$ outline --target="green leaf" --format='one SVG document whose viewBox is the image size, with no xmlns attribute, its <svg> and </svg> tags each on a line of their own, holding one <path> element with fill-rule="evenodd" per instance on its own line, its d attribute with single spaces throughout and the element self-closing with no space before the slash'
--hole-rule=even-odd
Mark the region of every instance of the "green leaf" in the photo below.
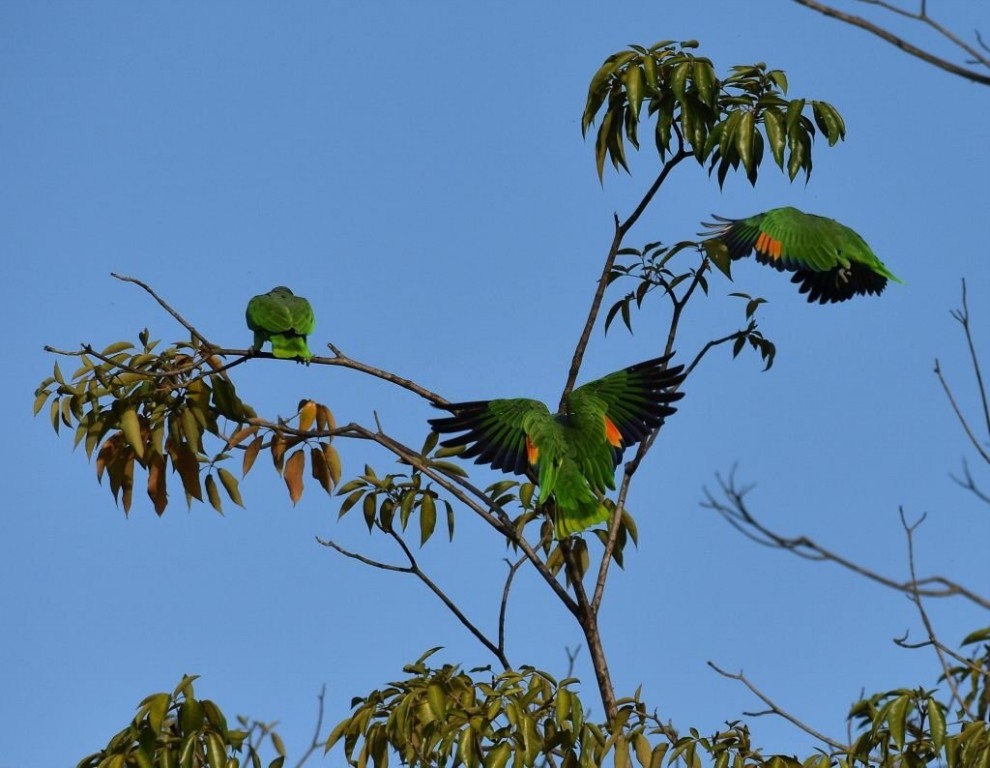
<svg viewBox="0 0 990 768">
<path fill-rule="evenodd" d="M 829 103 L 812 100 L 812 107 L 815 120 L 819 128 L 828 140 L 829 146 L 834 146 L 837 142 L 845 137 L 845 124 L 838 112 Z"/>
<path fill-rule="evenodd" d="M 706 59 L 694 59 L 692 66 L 692 79 L 695 86 L 702 101 L 713 110 L 716 106 L 717 94 L 715 73 L 711 62 Z"/>
<path fill-rule="evenodd" d="M 770 143 L 771 150 L 776 164 L 783 170 L 784 156 L 784 150 L 786 142 L 786 135 L 784 127 L 785 117 L 778 109 L 772 108 L 768 108 L 764 110 L 762 117 L 767 137 Z"/>
<path fill-rule="evenodd" d="M 377 509 L 376 494 L 372 493 L 368 493 L 365 497 L 363 503 L 363 515 L 369 531 L 370 532 L 374 527 Z"/>
<path fill-rule="evenodd" d="M 930 696 L 927 700 L 927 712 L 929 721 L 932 745 L 936 752 L 940 752 L 945 744 L 946 732 L 946 722 L 944 713 L 940 704 L 932 698 Z"/>
<path fill-rule="evenodd" d="M 238 506 L 244 507 L 240 493 L 238 483 L 233 474 L 221 466 L 217 471 L 221 482 L 231 500 Z"/>
<path fill-rule="evenodd" d="M 503 741 L 489 751 L 484 760 L 484 768 L 504 768 L 512 754 L 512 748 L 508 742 Z"/>
<path fill-rule="evenodd" d="M 966 645 L 983 642 L 990 640 L 990 627 L 986 627 L 970 633 L 963 639 L 961 645 Z"/>
<path fill-rule="evenodd" d="M 120 417 L 120 427 L 126 441 L 133 449 L 139 461 L 144 458 L 144 441 L 141 432 L 141 427 L 137 414 L 133 408 L 125 408 Z"/>
<path fill-rule="evenodd" d="M 431 537 L 434 531 L 436 522 L 436 512 L 435 503 L 433 497 L 430 493 L 424 493 L 422 497 L 420 512 L 421 546 Z"/>
<path fill-rule="evenodd" d="M 687 79 L 692 71 L 692 62 L 690 59 L 677 65 L 674 69 L 670 79 L 670 89 L 676 97 L 678 101 L 683 102 L 685 94 Z"/>
<path fill-rule="evenodd" d="M 208 759 L 208 765 L 212 768 L 226 768 L 226 751 L 224 742 L 220 735 L 215 732 L 208 732 L 206 736 Z"/>
<path fill-rule="evenodd" d="M 427 702 L 431 712 L 436 719 L 441 721 L 445 719 L 447 714 L 447 694 L 439 684 L 433 683 L 428 686 L 427 691 Z"/>
<path fill-rule="evenodd" d="M 621 77 L 626 90 L 627 108 L 634 121 L 639 120 L 640 109 L 644 96 L 644 76 L 643 71 L 639 66 L 633 65 L 629 65 Z"/>
<path fill-rule="evenodd" d="M 907 715 L 909 707 L 911 703 L 911 696 L 907 694 L 897 697 L 890 706 L 887 717 L 887 721 L 891 736 L 899 749 L 903 750 L 905 738 Z"/>
<path fill-rule="evenodd" d="M 755 126 L 755 112 L 748 110 L 742 113 L 735 135 L 737 151 L 750 180 L 755 182 L 756 167 L 754 161 L 754 147 L 756 131 Z"/>
<path fill-rule="evenodd" d="M 773 82 L 781 92 L 785 96 L 788 89 L 788 84 L 786 74 L 781 70 L 772 70 L 767 73 L 767 75 Z"/>
</svg>

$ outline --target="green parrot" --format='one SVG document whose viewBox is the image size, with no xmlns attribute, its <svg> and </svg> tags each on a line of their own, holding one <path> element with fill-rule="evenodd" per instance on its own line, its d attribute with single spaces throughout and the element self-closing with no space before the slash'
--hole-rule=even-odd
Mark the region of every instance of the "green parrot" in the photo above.
<svg viewBox="0 0 990 768">
<path fill-rule="evenodd" d="M 781 207 L 738 220 L 715 216 L 716 222 L 703 225 L 715 234 L 711 239 L 726 244 L 732 260 L 740 259 L 755 250 L 757 262 L 793 272 L 792 282 L 800 285 L 800 292 L 808 294 L 807 301 L 821 303 L 846 301 L 857 294 L 881 294 L 889 280 L 902 282 L 886 268 L 859 234 L 833 219 L 806 213 L 792 207 Z"/>
<path fill-rule="evenodd" d="M 610 511 L 603 501 L 606 489 L 615 489 L 614 473 L 625 448 L 644 439 L 677 409 L 669 405 L 684 395 L 673 390 L 684 380 L 683 366 L 667 367 L 670 355 L 638 363 L 572 390 L 562 411 L 554 414 L 542 402 L 524 398 L 454 403 L 443 406 L 455 415 L 428 421 L 436 433 L 461 433 L 440 443 L 446 447 L 467 446 L 462 456 L 510 473 L 523 474 L 534 468 L 540 489 L 538 505 L 554 498 L 555 537 L 562 539 L 610 519 Z"/>
<path fill-rule="evenodd" d="M 246 309 L 247 326 L 254 332 L 253 352 L 260 351 L 266 340 L 271 342 L 273 355 L 277 358 L 297 360 L 308 364 L 313 355 L 307 345 L 306 338 L 315 329 L 315 319 L 311 305 L 306 299 L 294 295 L 290 289 L 279 285 L 266 294 L 256 295 L 249 302 Z"/>
</svg>

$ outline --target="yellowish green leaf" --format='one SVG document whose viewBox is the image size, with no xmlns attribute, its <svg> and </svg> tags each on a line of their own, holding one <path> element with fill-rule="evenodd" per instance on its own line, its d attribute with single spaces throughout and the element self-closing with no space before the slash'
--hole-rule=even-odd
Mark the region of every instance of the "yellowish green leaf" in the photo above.
<svg viewBox="0 0 990 768">
<path fill-rule="evenodd" d="M 288 489 L 291 502 L 295 505 L 303 493 L 303 475 L 305 464 L 305 455 L 303 449 L 299 449 L 294 452 L 285 463 L 283 474 L 283 478 Z"/>
</svg>

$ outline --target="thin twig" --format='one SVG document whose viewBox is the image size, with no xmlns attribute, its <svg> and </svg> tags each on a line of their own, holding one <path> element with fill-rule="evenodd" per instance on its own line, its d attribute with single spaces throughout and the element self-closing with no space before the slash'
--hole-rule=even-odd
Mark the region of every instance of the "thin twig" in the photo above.
<svg viewBox="0 0 990 768">
<path fill-rule="evenodd" d="M 317 542 L 324 546 L 329 547 L 348 558 L 356 560 L 366 565 L 382 570 L 413 575 L 438 597 L 444 605 L 467 630 L 498 659 L 505 669 L 509 670 L 510 666 L 503 649 L 488 639 L 486 635 L 470 620 L 451 599 L 419 566 L 414 555 L 402 537 L 393 528 L 386 529 L 379 525 L 377 527 L 391 537 L 402 550 L 408 562 L 408 566 L 395 565 L 374 560 L 358 553 L 347 550 L 332 540 L 316 537 Z"/>
<path fill-rule="evenodd" d="M 814 10 L 826 16 L 831 17 L 866 30 L 897 47 L 909 54 L 948 72 L 983 85 L 990 85 L 990 76 L 960 66 L 917 47 L 887 30 L 859 16 L 846 13 L 813 0 L 793 0 L 794 2 Z"/>
<path fill-rule="evenodd" d="M 310 744 L 295 765 L 295 768 L 301 768 L 308 759 L 318 750 L 324 747 L 324 740 L 322 740 L 320 735 L 324 716 L 324 710 L 326 687 L 324 683 L 318 696 L 318 715 L 314 735 Z"/>
<path fill-rule="evenodd" d="M 889 578 L 831 551 L 805 536 L 789 538 L 775 532 L 759 522 L 749 510 L 744 497 L 753 487 L 736 487 L 734 467 L 727 480 L 717 473 L 716 478 L 727 501 L 720 501 L 706 488 L 702 507 L 714 510 L 735 528 L 753 541 L 765 546 L 786 551 L 807 560 L 832 562 L 871 581 L 909 595 L 916 591 L 924 597 L 944 598 L 957 596 L 962 597 L 983 608 L 990 610 L 990 600 L 955 582 L 940 576 L 936 576 L 904 582 Z"/>
<path fill-rule="evenodd" d="M 945 655 L 938 640 L 933 626 L 924 607 L 921 596 L 916 586 L 918 582 L 916 571 L 914 545 L 914 533 L 925 520 L 924 514 L 912 524 L 908 524 L 903 507 L 899 507 L 899 516 L 906 539 L 908 565 L 911 578 L 910 582 L 913 586 L 909 593 L 911 600 L 915 604 L 929 640 L 932 644 L 943 672 L 943 677 L 950 689 L 952 696 L 971 720 L 975 717 L 967 706 L 959 691 Z"/>
<path fill-rule="evenodd" d="M 883 0 L 858 0 L 862 3 L 881 7 L 886 10 L 909 19 L 917 21 L 931 28 L 954 45 L 975 58 L 971 63 L 979 63 L 990 66 L 990 60 L 986 59 L 975 49 L 938 22 L 928 15 L 925 5 L 925 0 L 922 0 L 919 13 L 912 13 Z"/>
<path fill-rule="evenodd" d="M 560 403 L 561 411 L 566 405 L 566 401 L 575 384 L 592 331 L 598 316 L 605 291 L 609 283 L 609 277 L 621 246 L 623 238 L 637 221 L 654 197 L 669 174 L 680 162 L 693 155 L 681 146 L 676 154 L 672 155 L 664 165 L 657 178 L 645 194 L 638 205 L 626 220 L 620 223 L 618 216 L 614 216 L 614 235 L 595 292 L 587 318 L 574 352 Z"/>
<path fill-rule="evenodd" d="M 148 293 L 171 315 L 185 328 L 189 331 L 192 336 L 205 346 L 211 346 L 207 339 L 190 323 L 181 315 L 158 295 L 149 285 L 138 279 L 111 272 L 111 276 L 121 281 L 136 284 Z"/>
<path fill-rule="evenodd" d="M 984 421 L 989 436 L 990 434 L 990 404 L 988 404 L 988 394 L 983 379 L 980 362 L 972 335 L 968 305 L 966 281 L 962 279 L 962 308 L 950 313 L 963 327 L 977 384 L 977 389 L 981 400 L 984 416 Z"/>
<path fill-rule="evenodd" d="M 347 550 L 342 547 L 332 540 L 328 539 L 323 539 L 317 536 L 315 539 L 320 545 L 334 549 L 340 554 L 348 558 L 356 560 L 366 565 L 382 570 L 394 572 L 411 574 L 415 572 L 412 567 L 389 564 L 374 560 L 358 553 Z"/>
<path fill-rule="evenodd" d="M 727 335 L 718 339 L 708 341 L 695 356 L 691 363 L 686 366 L 685 371 L 685 377 L 689 376 L 691 372 L 695 369 L 702 359 L 712 348 L 746 336 L 748 332 L 744 330 L 740 330 Z"/>
<path fill-rule="evenodd" d="M 399 545 L 408 559 L 412 571 L 444 604 L 447 608 L 487 649 L 493 653 L 502 665 L 504 670 L 509 670 L 511 666 L 505 654 L 502 644 L 495 644 L 469 620 L 459 608 L 426 574 L 419 566 L 412 552 L 404 540 L 394 529 L 390 528 L 387 532 Z"/>
<path fill-rule="evenodd" d="M 640 443 L 632 460 L 625 465 L 615 509 L 610 522 L 604 550 L 600 563 L 591 605 L 592 612 L 597 616 L 603 597 L 608 572 L 617 543 L 621 520 L 621 515 L 632 478 L 646 455 L 652 447 L 663 427 L 662 423 Z M 676 338 L 684 308 L 703 278 L 708 262 L 707 258 L 703 256 L 701 264 L 694 274 L 683 296 L 679 300 L 673 292 L 669 292 L 673 307 L 669 330 L 664 349 L 664 356 L 673 357 Z M 675 387 L 670 391 L 677 391 L 679 387 Z M 686 378 L 690 369 L 684 374 Z"/>
<path fill-rule="evenodd" d="M 708 666 L 724 677 L 740 682 L 769 707 L 767 712 L 751 712 L 743 713 L 749 716 L 758 716 L 766 714 L 774 714 L 790 722 L 801 730 L 838 751 L 846 753 L 850 752 L 850 747 L 832 739 L 813 728 L 779 706 L 744 676 L 743 672 L 731 673 L 722 669 L 712 661 L 707 661 Z"/>
<path fill-rule="evenodd" d="M 397 385 L 422 397 L 438 407 L 446 406 L 449 401 L 413 381 L 390 372 L 347 357 L 341 350 L 332 343 L 327 343 L 328 348 L 334 353 L 335 357 L 321 359 L 328 365 L 336 365 L 355 370 L 371 375 Z"/>
<path fill-rule="evenodd" d="M 515 575 L 518 569 L 526 560 L 526 556 L 524 555 L 514 563 L 505 560 L 509 564 L 509 568 L 504 586 L 499 610 L 498 623 L 498 648 L 504 651 L 505 645 L 505 624 L 507 607 L 510 590 Z"/>
<path fill-rule="evenodd" d="M 990 455 L 973 432 L 966 418 L 958 404 L 949 385 L 943 375 L 939 361 L 936 357 L 934 371 L 942 386 L 952 408 L 959 422 L 971 443 L 985 462 L 990 463 Z"/>
<path fill-rule="evenodd" d="M 949 475 L 956 483 L 973 494 L 979 499 L 985 503 L 990 504 L 990 495 L 984 492 L 977 486 L 969 468 L 968 463 L 964 458 L 963 465 L 965 479 L 961 479 L 951 474 Z"/>
</svg>

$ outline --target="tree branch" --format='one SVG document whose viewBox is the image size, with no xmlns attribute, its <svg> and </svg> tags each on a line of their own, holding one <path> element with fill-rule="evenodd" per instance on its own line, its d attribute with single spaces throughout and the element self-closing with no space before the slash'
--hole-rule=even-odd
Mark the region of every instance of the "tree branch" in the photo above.
<svg viewBox="0 0 990 768">
<path fill-rule="evenodd" d="M 506 561 L 509 565 L 509 568 L 504 586 L 499 610 L 498 623 L 498 648 L 504 651 L 505 645 L 505 623 L 508 599 L 512 583 L 518 568 L 527 560 L 525 555 L 513 563 Z"/>
<path fill-rule="evenodd" d="M 324 747 L 324 740 L 320 737 L 324 715 L 324 710 L 326 687 L 324 684 L 318 696 L 318 715 L 313 738 L 306 750 L 295 764 L 295 768 L 301 768 L 314 753 Z"/>
<path fill-rule="evenodd" d="M 416 394 L 439 407 L 447 406 L 448 401 L 441 396 L 410 380 L 387 371 L 350 358 L 343 354 L 339 348 L 328 341 L 327 345 L 336 356 L 332 358 L 321 358 L 320 361 L 328 365 L 336 365 L 359 371 L 395 384 Z"/>
<path fill-rule="evenodd" d="M 501 645 L 496 645 L 467 617 L 453 601 L 419 566 L 413 554 L 404 540 L 394 529 L 385 529 L 376 523 L 377 527 L 391 537 L 402 550 L 409 564 L 408 566 L 398 566 L 376 561 L 354 552 L 345 549 L 332 540 L 316 537 L 317 542 L 324 546 L 329 547 L 348 558 L 354 559 L 366 565 L 383 570 L 414 575 L 432 592 L 437 596 L 444 605 L 466 629 L 494 655 L 506 670 L 511 667 Z"/>
<path fill-rule="evenodd" d="M 417 453 L 382 432 L 374 432 L 358 424 L 350 424 L 347 428 L 347 435 L 355 435 L 378 443 L 431 479 L 446 490 L 522 551 L 530 562 L 572 614 L 578 616 L 578 608 L 576 602 L 550 572 L 526 539 L 516 531 L 510 518 L 499 508 L 492 505 L 490 499 L 479 489 L 463 478 L 448 476 L 433 468 Z M 486 508 L 470 497 L 469 493 L 488 507 Z M 341 430 L 337 430 L 335 434 L 341 434 Z"/>
<path fill-rule="evenodd" d="M 715 475 L 727 501 L 720 501 L 706 488 L 704 501 L 701 506 L 716 511 L 738 531 L 754 542 L 772 548 L 786 551 L 807 560 L 832 562 L 869 580 L 911 596 L 915 592 L 924 597 L 943 598 L 957 596 L 962 597 L 983 608 L 990 610 L 990 600 L 944 577 L 936 576 L 904 582 L 889 578 L 831 551 L 805 536 L 787 538 L 773 531 L 758 521 L 748 509 L 744 498 L 753 486 L 740 488 L 735 485 L 734 467 L 727 480 L 720 475 Z"/>
<path fill-rule="evenodd" d="M 632 478 L 645 456 L 653 446 L 663 426 L 662 422 L 647 438 L 640 443 L 632 460 L 626 464 L 614 512 L 610 521 L 604 552 L 600 564 L 591 605 L 592 612 L 597 616 L 602 601 L 608 572 L 617 542 L 621 519 L 621 514 Z M 679 300 L 672 291 L 667 290 L 673 304 L 673 310 L 664 351 L 665 356 L 671 357 L 674 352 L 674 346 L 684 308 L 703 278 L 708 262 L 707 257 L 703 257 L 701 265 L 695 272 L 683 296 Z M 695 359 L 691 368 L 707 349 L 707 347 Z M 685 380 L 691 369 L 685 372 Z"/>
<path fill-rule="evenodd" d="M 746 712 L 742 714 L 753 717 L 768 714 L 777 715 L 790 722 L 801 730 L 838 751 L 846 753 L 851 752 L 851 747 L 833 740 L 805 723 L 779 706 L 745 677 L 743 673 L 731 673 L 722 669 L 712 661 L 708 661 L 707 665 L 723 677 L 740 682 L 769 707 L 769 711 L 763 712 Z"/>
<path fill-rule="evenodd" d="M 937 637 L 933 626 L 924 607 L 921 595 L 917 587 L 918 581 L 916 571 L 914 545 L 914 532 L 924 522 L 926 515 L 922 515 L 915 523 L 909 525 L 902 506 L 899 510 L 899 516 L 906 538 L 909 571 L 911 578 L 909 596 L 916 607 L 930 643 L 934 649 L 943 672 L 942 677 L 949 687 L 953 698 L 957 701 L 960 708 L 972 719 L 974 715 L 966 705 L 964 700 L 959 691 L 942 646 Z M 957 656 L 958 660 L 967 661 Z"/>
<path fill-rule="evenodd" d="M 625 234 L 631 229 L 650 203 L 671 171 L 683 160 L 693 155 L 685 150 L 682 146 L 664 165 L 657 178 L 632 213 L 624 222 L 620 223 L 618 216 L 614 216 L 614 235 L 596 289 L 586 321 L 578 341 L 572 360 L 558 410 L 562 410 L 566 404 L 567 397 L 574 387 L 592 331 L 598 316 L 605 291 L 609 283 L 609 277 Z"/>
<path fill-rule="evenodd" d="M 868 31 L 909 54 L 950 73 L 983 85 L 990 85 L 990 76 L 958 65 L 937 56 L 913 45 L 902 38 L 879 26 L 859 16 L 843 12 L 835 8 L 825 5 L 814 0 L 792 0 L 797 3 L 820 13 Z"/>
<path fill-rule="evenodd" d="M 951 312 L 951 316 L 959 322 L 963 328 L 976 380 L 978 393 L 981 399 L 984 418 L 984 424 L 989 437 L 990 435 L 990 405 L 988 401 L 987 389 L 984 383 L 979 359 L 972 335 L 967 297 L 967 289 L 965 279 L 962 279 L 961 297 L 962 308 Z"/>
<path fill-rule="evenodd" d="M 212 346 L 204 336 L 189 322 L 158 295 L 149 285 L 138 279 L 111 272 L 111 276 L 121 281 L 136 284 L 152 296 L 159 304 L 167 312 L 172 316 L 197 340 L 204 346 Z"/>
</svg>

